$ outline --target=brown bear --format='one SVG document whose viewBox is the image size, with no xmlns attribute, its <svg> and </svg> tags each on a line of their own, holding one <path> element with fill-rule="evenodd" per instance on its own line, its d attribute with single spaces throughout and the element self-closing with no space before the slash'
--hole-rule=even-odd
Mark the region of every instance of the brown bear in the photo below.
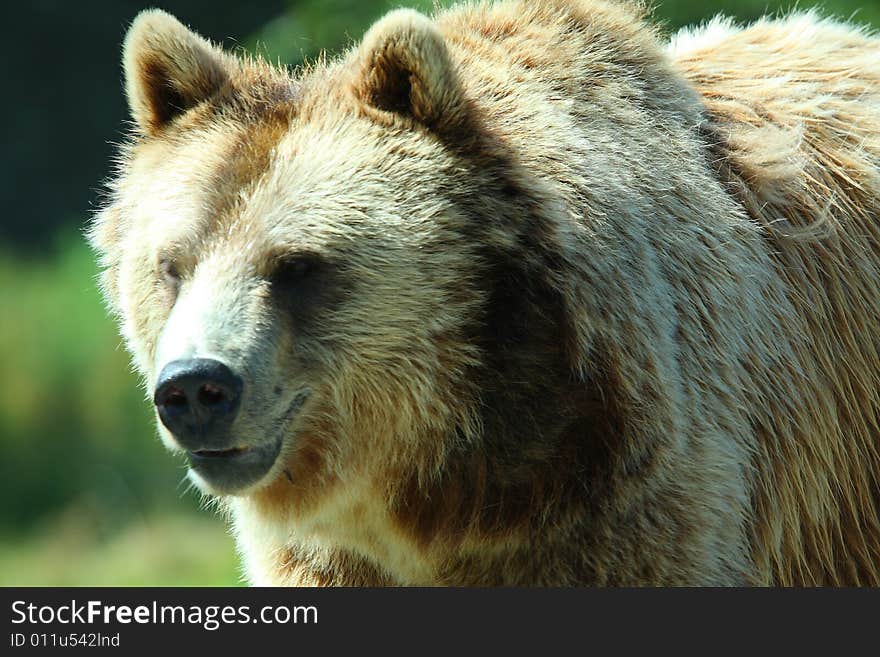
<svg viewBox="0 0 880 657">
<path fill-rule="evenodd" d="M 381 585 L 879 585 L 880 576 L 880 39 L 856 28 L 803 13 L 742 28 L 720 20 L 664 43 L 636 5 L 602 0 L 510 1 L 448 8 L 431 19 L 409 9 L 388 13 L 348 54 L 292 72 L 223 52 L 159 10 L 140 13 L 124 41 L 126 88 L 135 127 L 89 237 L 102 258 L 104 291 L 155 406 L 162 440 L 188 460 L 192 481 L 228 508 L 250 582 L 260 584 Z"/>
</svg>

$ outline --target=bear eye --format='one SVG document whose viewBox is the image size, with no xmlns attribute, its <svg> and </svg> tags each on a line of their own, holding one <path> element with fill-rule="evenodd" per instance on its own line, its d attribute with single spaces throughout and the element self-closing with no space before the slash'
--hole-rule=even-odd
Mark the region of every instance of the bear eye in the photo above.
<svg viewBox="0 0 880 657">
<path fill-rule="evenodd" d="M 291 254 L 279 258 L 268 278 L 276 302 L 299 321 L 306 319 L 316 309 L 326 307 L 331 298 L 331 291 L 335 288 L 333 284 L 335 267 L 331 267 L 329 263 L 321 257 L 313 254 Z"/>
<path fill-rule="evenodd" d="M 272 283 L 281 286 L 288 286 L 301 283 L 312 277 L 319 266 L 319 262 L 316 256 L 309 254 L 297 254 L 284 257 L 279 260 L 272 274 L 271 279 Z"/>
<path fill-rule="evenodd" d="M 179 271 L 175 263 L 170 258 L 162 256 L 159 261 L 159 271 L 162 279 L 165 284 L 175 295 L 179 290 L 181 279 Z"/>
</svg>

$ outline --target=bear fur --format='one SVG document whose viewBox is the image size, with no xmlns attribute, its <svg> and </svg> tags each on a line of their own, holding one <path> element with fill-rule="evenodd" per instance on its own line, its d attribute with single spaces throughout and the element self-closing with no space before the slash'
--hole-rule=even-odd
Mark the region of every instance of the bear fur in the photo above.
<svg viewBox="0 0 880 657">
<path fill-rule="evenodd" d="M 151 395 L 168 342 L 183 340 L 221 355 L 244 373 L 245 391 L 237 427 L 245 448 L 279 436 L 281 454 L 266 477 L 242 489 L 225 489 L 194 473 L 193 480 L 228 509 L 249 580 L 258 585 L 880 585 L 880 40 L 866 31 L 806 13 L 740 27 L 722 19 L 664 42 L 636 5 L 602 0 L 507 1 L 456 6 L 429 18 L 410 10 L 395 10 L 377 22 L 351 52 L 293 73 L 223 52 L 159 10 L 141 13 L 127 35 L 124 52 L 126 88 L 135 127 L 89 236 L 103 263 L 102 287 Z M 165 444 L 180 452 L 173 436 L 160 425 Z"/>
</svg>

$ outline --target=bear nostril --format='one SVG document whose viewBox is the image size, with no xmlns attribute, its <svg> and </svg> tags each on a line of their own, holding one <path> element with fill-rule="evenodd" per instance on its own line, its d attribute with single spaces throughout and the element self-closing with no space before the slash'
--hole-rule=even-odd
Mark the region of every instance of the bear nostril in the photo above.
<svg viewBox="0 0 880 657">
<path fill-rule="evenodd" d="M 226 396 L 222 390 L 218 387 L 209 383 L 206 383 L 199 388 L 197 395 L 199 403 L 205 406 L 211 406 L 219 404 L 225 400 Z"/>
<path fill-rule="evenodd" d="M 162 405 L 169 407 L 178 407 L 178 408 L 186 406 L 188 402 L 185 392 L 178 388 L 173 388 L 167 392 L 162 399 Z"/>
</svg>

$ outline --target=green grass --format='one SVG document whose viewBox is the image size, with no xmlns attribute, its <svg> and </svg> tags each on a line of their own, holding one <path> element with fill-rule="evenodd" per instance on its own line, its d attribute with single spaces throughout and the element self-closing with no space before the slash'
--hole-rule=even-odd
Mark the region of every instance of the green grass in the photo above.
<svg viewBox="0 0 880 657">
<path fill-rule="evenodd" d="M 86 510 L 75 507 L 24 537 L 0 539 L 0 586 L 233 586 L 242 585 L 232 538 L 228 534 L 221 518 L 207 513 L 200 515 L 158 515 L 136 519 L 108 535 L 101 531 L 100 522 Z"/>
</svg>

